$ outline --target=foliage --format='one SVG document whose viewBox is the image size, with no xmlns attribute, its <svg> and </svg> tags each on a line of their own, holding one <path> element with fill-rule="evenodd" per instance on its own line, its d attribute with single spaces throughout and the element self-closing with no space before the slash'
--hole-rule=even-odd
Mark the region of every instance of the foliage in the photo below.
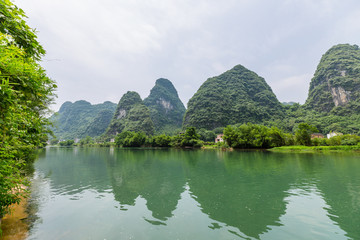
<svg viewBox="0 0 360 240">
<path fill-rule="evenodd" d="M 194 126 L 198 128 L 204 128 L 210 130 L 232 124 L 249 122 L 258 123 L 265 120 L 269 120 L 276 116 L 283 116 L 282 110 L 282 106 L 265 80 L 253 72 L 238 64 L 232 69 L 224 73 L 217 77 L 210 78 L 206 80 L 192 98 L 188 101 L 188 107 L 184 119 L 184 126 Z"/>
<path fill-rule="evenodd" d="M 80 140 L 79 143 L 80 146 L 90 146 L 95 144 L 95 142 L 93 138 L 89 136 L 84 137 L 86 138 Z"/>
<path fill-rule="evenodd" d="M 306 123 L 300 123 L 298 126 L 298 128 L 295 133 L 295 138 L 297 143 L 300 145 L 310 146 L 311 144 L 311 134 L 319 131 L 318 130 L 316 127 Z"/>
<path fill-rule="evenodd" d="M 56 138 L 61 139 L 67 139 L 84 138 L 87 136 L 96 137 L 94 136 L 99 136 L 104 133 L 110 122 L 112 118 L 116 108 L 116 104 L 111 102 L 107 101 L 101 104 L 97 104 L 93 105 L 86 101 L 82 100 L 73 103 L 69 102 L 65 102 L 60 108 L 59 112 L 55 113 L 50 117 L 49 121 L 53 122 L 54 127 L 52 129 Z"/>
<path fill-rule="evenodd" d="M 194 127 L 188 127 L 185 132 L 173 137 L 173 140 L 172 145 L 175 147 L 181 147 L 183 148 L 188 147 L 197 148 L 202 146 L 204 144 L 203 143 L 200 139 L 200 135 L 196 132 L 196 128 Z"/>
<path fill-rule="evenodd" d="M 306 153 L 319 152 L 333 152 L 352 151 L 356 151 L 356 152 L 360 151 L 360 146 L 359 144 L 357 145 L 345 145 L 325 146 L 302 146 L 296 145 L 298 146 L 284 146 L 270 149 L 270 151 L 279 152 L 302 152 Z"/>
<path fill-rule="evenodd" d="M 51 102 L 54 96 L 53 92 L 56 86 L 52 80 L 47 77 L 45 71 L 37 62 L 44 53 L 42 46 L 37 42 L 35 33 L 26 23 L 23 19 L 25 16 L 23 11 L 15 6 L 8 0 L 0 0 L 0 160 L 0 217 L 7 213 L 9 205 L 20 202 L 20 198 L 24 193 L 21 185 L 27 183 L 22 173 L 21 169 L 27 160 L 29 161 L 30 152 L 37 146 L 42 146 L 46 140 L 46 134 L 47 130 L 46 126 L 48 122 L 44 116 L 48 110 L 48 106 Z"/>
<path fill-rule="evenodd" d="M 248 124 L 243 124 L 237 127 L 227 126 L 224 130 L 224 139 L 229 146 L 235 148 L 266 148 L 282 146 L 286 144 L 286 137 L 282 131 L 275 127 L 268 128 L 268 127 L 262 125 L 258 125 L 250 123 L 246 123 Z"/>
<path fill-rule="evenodd" d="M 141 132 L 136 132 L 124 131 L 116 136 L 115 140 L 115 144 L 118 146 L 129 147 L 140 147 L 144 145 L 146 141 L 147 137 L 145 133 Z"/>
<path fill-rule="evenodd" d="M 321 139 L 312 139 L 312 145 L 315 146 L 341 146 L 339 145 L 347 146 L 356 145 L 360 143 L 360 136 L 347 134 L 346 135 L 342 135 L 334 136 L 328 139 L 327 138 Z"/>
<path fill-rule="evenodd" d="M 65 147 L 69 147 L 74 145 L 74 140 L 63 140 L 65 141 L 61 141 L 60 140 L 59 145 Z"/>
<path fill-rule="evenodd" d="M 198 130 L 198 134 L 200 135 L 200 140 L 207 142 L 214 142 L 215 137 L 216 139 L 217 133 L 216 135 L 214 131 L 207 130 L 202 128 Z M 222 134 L 222 131 L 221 132 Z"/>
<path fill-rule="evenodd" d="M 181 101 L 175 88 L 171 82 L 166 79 L 161 78 L 156 81 L 155 86 L 151 89 L 150 94 L 145 100 L 144 98 L 144 104 L 148 107 L 150 111 L 150 115 L 155 127 L 155 131 L 157 134 L 162 133 L 174 133 L 175 129 L 181 128 L 184 114 L 186 109 Z"/>
<path fill-rule="evenodd" d="M 341 112 L 354 113 L 360 113 L 360 50 L 357 45 L 339 44 L 329 49 L 322 57 L 311 82 L 310 85 L 308 98 L 305 105 L 309 109 L 313 109 L 322 112 L 331 112 L 329 111 L 339 112 L 335 115 L 341 115 Z M 344 91 L 341 94 L 337 91 Z M 337 102 L 337 108 L 335 102 Z"/>
<path fill-rule="evenodd" d="M 138 93 L 130 91 L 123 95 L 123 96 L 120 100 L 116 110 L 109 126 L 106 131 L 106 136 L 114 136 L 124 131 L 129 131 L 138 132 L 142 131 L 148 135 L 152 135 L 154 132 L 154 125 L 150 117 L 149 109 L 145 106 Z"/>
<path fill-rule="evenodd" d="M 171 146 L 172 138 L 170 136 L 163 134 L 155 136 L 153 136 L 149 141 L 149 145 L 151 145 L 153 147 L 169 147 Z"/>
<path fill-rule="evenodd" d="M 55 138 L 54 138 L 50 140 L 50 145 L 57 145 L 59 143 L 59 139 Z"/>
<path fill-rule="evenodd" d="M 40 60 L 41 56 L 45 54 L 45 51 L 38 41 L 34 30 L 29 27 L 24 19 L 26 16 L 23 10 L 14 5 L 11 0 L 0 0 L 0 32 L 7 35 L 11 36 L 13 40 L 13 45 L 19 48 L 24 50 L 25 57 L 33 58 L 36 60 Z"/>
</svg>

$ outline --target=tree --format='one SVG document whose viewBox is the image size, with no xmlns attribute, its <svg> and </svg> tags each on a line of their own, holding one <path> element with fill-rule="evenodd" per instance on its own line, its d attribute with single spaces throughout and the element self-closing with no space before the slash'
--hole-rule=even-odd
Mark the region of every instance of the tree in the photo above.
<svg viewBox="0 0 360 240">
<path fill-rule="evenodd" d="M 40 44 L 37 42 L 35 33 L 26 23 L 23 19 L 25 15 L 23 11 L 15 6 L 10 0 L 0 0 L 0 217 L 7 213 L 9 205 L 19 202 L 23 193 L 21 189 L 21 184 L 26 184 L 26 180 L 22 175 L 21 168 L 28 159 L 30 151 L 36 147 L 43 145 L 44 139 L 46 139 L 47 127 L 48 122 L 45 117 L 49 105 L 53 99 L 56 86 L 54 82 L 46 76 L 45 70 L 36 62 L 45 52 Z"/>
<path fill-rule="evenodd" d="M 80 140 L 79 144 L 80 146 L 89 145 L 93 145 L 95 143 L 94 139 L 89 136 L 84 137 L 86 138 Z"/>
<path fill-rule="evenodd" d="M 141 132 L 134 132 L 126 131 L 116 135 L 115 142 L 115 144 L 118 146 L 129 147 L 140 147 L 145 144 L 147 137 L 145 133 Z"/>
<path fill-rule="evenodd" d="M 183 135 L 181 135 L 178 142 L 180 147 L 201 147 L 203 143 L 201 142 L 203 141 L 199 140 L 200 136 L 201 135 L 197 134 L 196 129 L 195 127 L 188 127 Z"/>
<path fill-rule="evenodd" d="M 307 123 L 300 123 L 298 126 L 298 128 L 295 133 L 295 138 L 297 143 L 301 145 L 311 146 L 311 134 L 315 132 L 318 132 L 318 129 L 315 127 Z"/>
<path fill-rule="evenodd" d="M 275 127 L 269 128 L 265 126 L 255 124 L 247 123 L 248 124 L 243 124 L 238 127 L 227 126 L 224 130 L 224 139 L 230 147 L 237 148 L 268 148 L 282 146 L 286 144 L 285 137 L 281 130 Z"/>
<path fill-rule="evenodd" d="M 162 135 L 158 135 L 151 138 L 151 146 L 156 147 L 170 147 L 172 139 L 171 138 L 171 137 L 164 134 L 160 134 Z"/>
<path fill-rule="evenodd" d="M 26 58 L 27 57 L 35 58 L 36 60 L 40 60 L 41 56 L 45 54 L 45 51 L 38 41 L 34 30 L 29 27 L 26 23 L 24 19 L 26 16 L 23 10 L 19 8 L 15 5 L 9 0 L 0 0 L 0 32 L 7 35 L 12 36 L 13 42 L 14 40 L 14 45 L 24 50 Z"/>
</svg>

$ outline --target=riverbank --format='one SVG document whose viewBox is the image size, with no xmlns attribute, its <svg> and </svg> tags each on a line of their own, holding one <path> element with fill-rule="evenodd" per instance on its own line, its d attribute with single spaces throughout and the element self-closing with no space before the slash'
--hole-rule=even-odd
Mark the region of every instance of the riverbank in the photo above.
<svg viewBox="0 0 360 240">
<path fill-rule="evenodd" d="M 15 204 L 11 206 L 10 205 L 11 213 L 12 214 L 7 214 L 1 219 L 0 226 L 2 230 L 2 235 L 0 238 L 0 240 L 23 240 L 27 238 L 28 234 L 28 225 L 24 220 L 28 218 L 28 215 L 26 211 L 27 207 L 27 200 L 23 198 L 22 197 L 20 204 Z"/>
<path fill-rule="evenodd" d="M 301 153 L 324 152 L 360 152 L 360 146 L 358 145 L 340 145 L 338 146 L 285 146 L 268 149 L 268 151 L 277 152 L 297 152 Z"/>
</svg>

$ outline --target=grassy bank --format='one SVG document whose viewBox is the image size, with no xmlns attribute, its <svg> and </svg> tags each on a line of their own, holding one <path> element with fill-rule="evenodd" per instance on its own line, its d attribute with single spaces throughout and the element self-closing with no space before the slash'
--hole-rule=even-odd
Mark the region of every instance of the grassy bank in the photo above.
<svg viewBox="0 0 360 240">
<path fill-rule="evenodd" d="M 305 153 L 312 152 L 343 152 L 352 151 L 356 152 L 359 151 L 360 153 L 360 145 L 341 145 L 337 146 L 286 146 L 269 149 L 269 151 L 278 152 L 307 152 Z"/>
</svg>

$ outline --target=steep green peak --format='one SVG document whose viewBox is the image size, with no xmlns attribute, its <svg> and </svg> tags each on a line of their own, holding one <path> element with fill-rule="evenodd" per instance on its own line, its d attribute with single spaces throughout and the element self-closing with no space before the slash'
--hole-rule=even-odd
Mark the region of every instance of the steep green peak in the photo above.
<svg viewBox="0 0 360 240">
<path fill-rule="evenodd" d="M 84 108 L 91 106 L 91 103 L 84 100 L 78 100 L 73 103 L 69 101 L 64 102 L 61 106 L 59 110 L 59 113 L 66 111 L 70 108 L 77 107 L 86 107 Z"/>
<path fill-rule="evenodd" d="M 137 92 L 129 91 L 124 94 L 120 100 L 116 110 L 110 123 L 107 129 L 105 134 L 108 136 L 113 136 L 124 131 L 142 131 L 149 135 L 154 134 L 154 126 L 152 121 L 150 117 L 150 113 L 148 108 L 144 104 L 140 96 Z"/>
<path fill-rule="evenodd" d="M 174 96 L 178 96 L 178 94 L 174 86 L 170 80 L 163 78 L 159 78 L 161 79 L 157 79 L 154 88 L 150 91 L 154 91 L 158 90 L 158 88 L 168 91 L 170 93 L 176 95 Z"/>
<path fill-rule="evenodd" d="M 330 111 L 337 107 L 350 107 L 356 111 L 360 110 L 360 106 L 353 106 L 360 104 L 360 50 L 357 45 L 343 44 L 338 44 L 329 49 L 322 57 L 318 65 L 310 84 L 308 98 L 305 105 L 306 107 L 320 111 Z"/>
<path fill-rule="evenodd" d="M 67 102 L 64 102 L 61 106 L 59 110 L 59 113 L 65 112 L 73 103 L 69 101 L 65 101 Z"/>
<path fill-rule="evenodd" d="M 334 54 L 339 54 L 339 53 L 344 56 L 345 56 L 353 51 L 358 51 L 360 50 L 358 45 L 344 44 L 337 44 L 329 49 L 323 56 L 328 56 Z"/>
<path fill-rule="evenodd" d="M 150 94 L 145 100 L 144 98 L 144 104 L 149 108 L 152 121 L 154 122 L 156 133 L 170 133 L 176 129 L 181 128 L 183 117 L 185 112 L 185 108 L 183 104 L 179 98 L 176 90 L 172 83 L 167 79 L 161 78 L 156 81 L 155 86 L 151 89 Z"/>
<path fill-rule="evenodd" d="M 128 91 L 128 92 L 124 94 L 120 100 L 118 105 L 118 109 L 122 109 L 127 111 L 131 109 L 134 105 L 138 104 L 142 104 L 143 102 L 140 96 L 137 92 L 133 91 Z"/>
<path fill-rule="evenodd" d="M 282 116 L 282 106 L 269 86 L 263 78 L 241 65 L 237 65 L 218 76 L 207 79 L 189 101 L 183 124 L 184 127 L 191 126 L 212 130 L 218 127 L 222 127 L 231 124 L 251 122 L 255 123 L 270 119 L 274 116 Z"/>
<path fill-rule="evenodd" d="M 83 100 L 77 100 L 79 101 L 75 101 L 73 104 L 77 106 L 82 106 L 87 107 L 91 106 L 91 103 L 87 101 Z"/>
</svg>

